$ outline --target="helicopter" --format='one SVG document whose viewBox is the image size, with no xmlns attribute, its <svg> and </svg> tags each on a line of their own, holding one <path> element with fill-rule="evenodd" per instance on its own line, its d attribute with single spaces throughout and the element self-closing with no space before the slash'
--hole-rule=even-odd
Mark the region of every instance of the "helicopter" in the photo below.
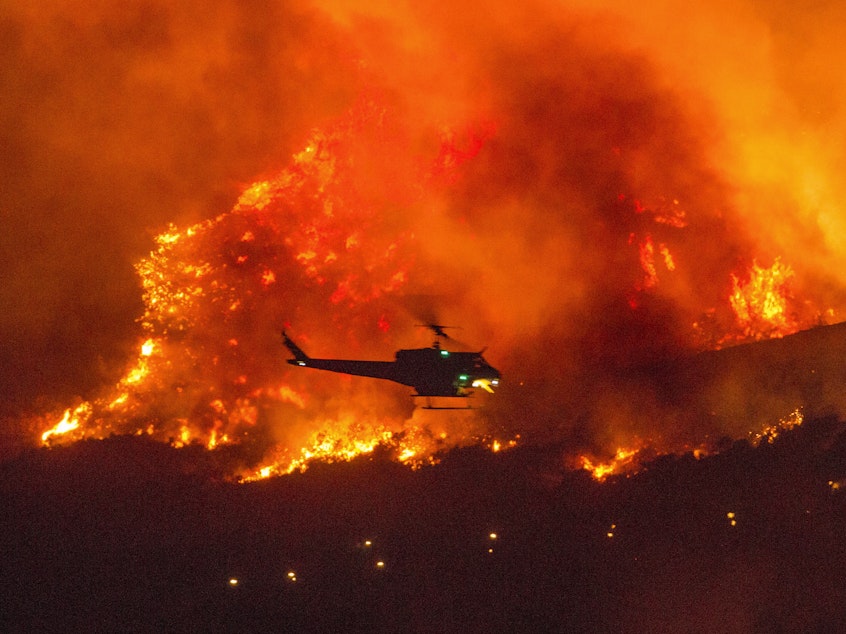
<svg viewBox="0 0 846 634">
<path fill-rule="evenodd" d="M 435 335 L 434 344 L 427 348 L 397 350 L 394 361 L 378 361 L 311 358 L 282 331 L 283 343 L 295 357 L 287 362 L 293 366 L 307 367 L 345 374 L 390 380 L 414 388 L 416 392 L 413 397 L 427 397 L 428 409 L 456 409 L 449 407 L 435 408 L 431 406 L 431 397 L 470 397 L 474 392 L 474 388 L 480 388 L 492 394 L 502 375 L 482 357 L 485 348 L 478 352 L 452 352 L 441 346 L 441 338 L 450 338 L 444 331 L 453 327 L 436 324 L 422 324 L 418 327 L 428 327 Z"/>
</svg>

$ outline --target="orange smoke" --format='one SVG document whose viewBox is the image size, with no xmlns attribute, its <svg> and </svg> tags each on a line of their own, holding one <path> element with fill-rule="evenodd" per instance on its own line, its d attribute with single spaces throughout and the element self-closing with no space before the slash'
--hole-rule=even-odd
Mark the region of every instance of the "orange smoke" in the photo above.
<svg viewBox="0 0 846 634">
<path fill-rule="evenodd" d="M 381 152 L 382 134 L 395 133 L 382 106 L 367 98 L 331 127 L 314 131 L 304 150 L 294 155 L 291 165 L 273 177 L 247 187 L 232 211 L 182 229 L 172 225 L 156 238 L 157 248 L 137 264 L 146 309 L 139 321 L 145 334 L 137 359 L 113 388 L 78 407 L 41 436 L 45 444 L 115 433 L 147 434 L 180 447 L 197 442 L 211 450 L 227 444 L 251 445 L 256 459 L 274 456 L 271 465 L 255 467 L 247 479 L 304 469 L 311 460 L 348 460 L 381 446 L 390 447 L 399 461 L 419 465 L 445 446 L 471 441 L 474 428 L 465 424 L 435 438 L 430 430 L 414 425 L 402 430 L 411 405 L 409 396 L 388 388 L 363 390 L 344 378 L 287 374 L 279 332 L 287 319 L 335 344 L 340 352 L 349 346 L 360 347 L 368 336 L 384 344 L 391 341 L 384 299 L 401 291 L 409 278 L 415 237 L 410 229 L 386 222 L 380 213 L 386 203 L 414 205 L 421 181 L 434 190 L 453 180 L 455 169 L 478 152 L 484 138 L 471 135 L 469 150 L 457 150 L 462 142 L 457 133 L 447 134 L 430 158 L 409 155 L 406 169 L 420 171 L 396 180 L 378 194 L 368 189 L 357 166 L 373 152 Z M 376 135 L 376 141 L 361 146 L 361 139 Z"/>
<path fill-rule="evenodd" d="M 816 14 L 780 7 L 738 6 L 719 3 L 692 9 L 672 1 L 637 7 L 614 1 L 410 5 L 323 2 L 254 8 L 224 1 L 211 8 L 150 2 L 116 8 L 61 0 L 40 7 L 11 6 L 4 27 L 8 73 L 3 74 L 2 138 L 11 151 L 3 161 L 2 209 L 11 211 L 3 238 L 2 376 L 9 385 L 3 414 L 18 422 L 20 412 L 54 410 L 37 428 L 38 437 L 67 418 L 68 436 L 144 432 L 165 440 L 243 447 L 254 465 L 283 448 L 295 456 L 323 427 L 364 425 L 363 441 L 404 430 L 411 414 L 405 391 L 362 380 L 290 374 L 282 364 L 277 331 L 286 322 L 317 355 L 388 359 L 396 348 L 427 345 L 409 326 L 421 320 L 409 306 L 422 295 L 443 321 L 465 326 L 461 337 L 482 348 L 509 379 L 484 413 L 454 426 L 458 438 L 492 429 L 571 438 L 609 451 L 635 437 L 659 437 L 675 423 L 651 388 L 618 379 L 625 369 L 655 366 L 684 352 L 778 335 L 840 316 L 845 300 L 842 157 L 839 67 L 845 52 L 837 31 L 843 8 L 823 5 Z M 77 393 L 89 409 L 76 413 L 66 405 Z"/>
</svg>

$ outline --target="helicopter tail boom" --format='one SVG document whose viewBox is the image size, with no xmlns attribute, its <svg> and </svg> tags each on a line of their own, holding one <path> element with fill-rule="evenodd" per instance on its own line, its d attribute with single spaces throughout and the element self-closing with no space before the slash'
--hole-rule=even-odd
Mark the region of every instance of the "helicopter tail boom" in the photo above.
<svg viewBox="0 0 846 634">
<path fill-rule="evenodd" d="M 295 358 L 288 360 L 288 364 L 345 374 L 392 380 L 403 383 L 402 377 L 398 377 L 395 363 L 386 361 L 365 361 L 334 359 L 313 358 L 309 356 L 287 336 L 284 330 L 282 334 L 284 343 Z"/>
<path fill-rule="evenodd" d="M 305 354 L 303 350 L 296 345 L 287 335 L 287 334 L 283 329 L 282 334 L 285 345 L 294 356 L 295 357 L 292 361 L 300 365 L 305 365 L 310 358 Z"/>
</svg>

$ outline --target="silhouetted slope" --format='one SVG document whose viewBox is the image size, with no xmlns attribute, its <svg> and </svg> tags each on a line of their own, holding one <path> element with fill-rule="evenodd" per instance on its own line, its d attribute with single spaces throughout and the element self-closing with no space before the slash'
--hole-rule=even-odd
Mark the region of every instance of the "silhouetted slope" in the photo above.
<svg viewBox="0 0 846 634">
<path fill-rule="evenodd" d="M 561 446 L 526 446 L 495 454 L 476 448 L 453 451 L 438 466 L 412 471 L 377 455 L 342 464 L 313 466 L 305 473 L 244 485 L 221 480 L 213 452 L 193 448 L 178 450 L 141 438 L 122 437 L 30 452 L 2 465 L 2 516 L 0 528 L 1 627 L 6 631 L 625 631 L 834 631 L 846 626 L 846 549 L 843 538 L 846 496 L 846 427 L 832 418 L 809 422 L 757 448 L 739 441 L 719 455 L 697 461 L 690 455 L 660 457 L 635 476 L 596 483 L 584 472 L 566 471 Z"/>
</svg>

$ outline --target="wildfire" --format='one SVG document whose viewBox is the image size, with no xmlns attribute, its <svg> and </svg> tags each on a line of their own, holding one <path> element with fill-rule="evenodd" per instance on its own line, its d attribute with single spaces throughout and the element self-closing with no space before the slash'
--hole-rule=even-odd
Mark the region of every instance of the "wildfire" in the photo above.
<svg viewBox="0 0 846 634">
<path fill-rule="evenodd" d="M 643 291 L 655 288 L 664 272 L 673 273 L 676 269 L 676 262 L 668 244 L 664 242 L 657 242 L 650 231 L 643 232 L 631 232 L 628 237 L 628 244 L 637 245 L 640 267 L 644 277 L 635 286 L 636 291 Z M 637 217 L 648 220 L 652 226 L 665 233 L 669 230 L 681 230 L 687 226 L 686 213 L 681 207 L 678 200 L 674 200 L 670 203 L 660 199 L 655 205 L 645 205 L 641 200 L 635 199 L 630 202 L 626 195 L 620 194 L 617 200 L 622 204 L 627 204 L 627 209 L 631 209 Z M 638 303 L 633 300 L 629 302 L 634 307 Z"/>
<path fill-rule="evenodd" d="M 265 479 L 270 477 L 306 471 L 313 462 L 329 463 L 338 462 L 348 462 L 363 455 L 372 454 L 379 446 L 390 452 L 396 460 L 413 468 L 436 463 L 432 448 L 427 441 L 432 441 L 423 433 L 417 429 L 404 433 L 396 434 L 384 428 L 377 436 L 357 437 L 354 431 L 348 429 L 333 433 L 322 431 L 314 434 L 310 443 L 299 450 L 299 455 L 293 456 L 284 455 L 275 461 L 241 475 L 241 481 L 248 482 Z"/>
<path fill-rule="evenodd" d="M 352 325 L 367 324 L 373 337 L 387 335 L 392 317 L 375 302 L 402 289 L 408 281 L 414 231 L 386 223 L 381 208 L 386 202 L 361 188 L 357 170 L 363 162 L 361 138 L 390 123 L 383 109 L 367 97 L 336 123 L 313 131 L 305 146 L 280 173 L 246 186 L 232 210 L 182 229 L 172 224 L 156 237 L 154 250 L 135 265 L 143 290 L 144 311 L 139 321 L 143 333 L 134 358 L 119 381 L 100 396 L 68 410 L 40 436 L 43 444 L 118 434 L 147 434 L 178 447 L 197 444 L 214 451 L 221 446 L 286 435 L 285 442 L 275 446 L 269 441 L 265 454 L 276 457 L 243 477 L 248 480 L 305 470 L 313 461 L 347 461 L 385 446 L 399 462 L 416 467 L 431 461 L 445 441 L 396 419 L 396 405 L 387 397 L 374 396 L 353 413 L 338 412 L 336 388 L 330 390 L 314 376 L 306 385 L 290 382 L 284 372 L 282 348 L 274 345 L 284 319 L 317 315 L 324 330 L 338 322 L 328 314 L 336 306 L 348 327 L 329 334 L 335 340 L 352 341 Z M 469 126 L 463 131 L 441 130 L 441 148 L 426 160 L 419 160 L 419 174 L 408 182 L 390 183 L 391 205 L 418 197 L 421 182 L 452 184 L 457 169 L 475 157 L 494 130 L 492 126 Z M 280 434 L 278 428 L 299 430 Z M 385 131 L 376 133 L 381 143 Z M 372 412 L 388 409 L 384 416 Z"/>
<path fill-rule="evenodd" d="M 741 274 L 729 273 L 732 290 L 726 299 L 734 317 L 734 324 L 724 323 L 715 326 L 702 323 L 693 323 L 692 339 L 700 338 L 710 348 L 752 340 L 759 340 L 785 336 L 819 323 L 822 313 L 813 315 L 799 314 L 809 311 L 810 302 L 800 311 L 792 295 L 791 286 L 794 276 L 794 270 L 777 256 L 770 267 L 762 266 L 754 259 L 749 270 Z M 628 304 L 633 310 L 640 305 L 639 293 L 658 292 L 659 283 L 677 270 L 680 265 L 671 249 L 672 238 L 688 227 L 687 215 L 678 200 L 667 201 L 663 200 L 648 204 L 620 193 L 618 198 L 621 208 L 634 214 L 639 230 L 629 232 L 628 244 L 636 247 L 641 275 L 629 295 Z M 715 307 L 705 309 L 705 314 L 714 317 Z M 660 235 L 668 241 L 659 241 L 655 235 Z M 833 315 L 834 310 L 830 308 L 824 314 Z M 712 327 L 716 327 L 716 332 L 707 332 Z"/>
<path fill-rule="evenodd" d="M 765 440 L 767 443 L 772 444 L 781 432 L 789 430 L 801 425 L 804 421 L 804 415 L 801 408 L 797 408 L 786 417 L 771 425 L 764 427 L 761 431 L 750 433 L 751 442 L 756 446 Z"/>
<path fill-rule="evenodd" d="M 619 448 L 611 459 L 601 462 L 585 455 L 579 456 L 578 463 L 580 468 L 589 472 L 594 479 L 601 482 L 613 475 L 636 472 L 641 466 L 639 456 L 643 450 L 642 448 Z M 805 419 L 801 409 L 797 408 L 791 414 L 774 424 L 766 426 L 758 432 L 750 432 L 749 437 L 753 445 L 756 446 L 765 441 L 770 444 L 774 443 L 776 438 L 783 432 L 794 428 L 802 424 Z M 709 454 L 709 450 L 703 445 L 690 450 L 694 458 L 698 460 L 703 458 Z M 733 514 L 729 514 L 729 519 L 733 519 Z"/>
<path fill-rule="evenodd" d="M 65 410 L 64 415 L 60 421 L 53 427 L 44 432 L 41 436 L 42 443 L 49 444 L 54 437 L 61 436 L 68 434 L 79 429 L 81 422 L 85 420 L 90 412 L 91 406 L 89 403 L 85 402 L 73 409 L 69 409 Z"/>
<path fill-rule="evenodd" d="M 637 449 L 631 449 L 619 448 L 612 459 L 606 462 L 595 462 L 587 456 L 580 456 L 580 464 L 581 468 L 591 473 L 592 477 L 598 481 L 603 481 L 608 477 L 625 471 L 635 466 L 635 458 L 639 450 Z"/>
<path fill-rule="evenodd" d="M 519 433 L 515 437 L 507 441 L 501 441 L 495 438 L 489 438 L 483 441 L 484 446 L 494 453 L 498 453 L 502 451 L 516 447 L 520 438 Z"/>
<path fill-rule="evenodd" d="M 730 303 L 744 337 L 756 340 L 775 337 L 782 337 L 797 331 L 800 326 L 795 317 L 788 312 L 790 283 L 794 274 L 792 269 L 776 258 L 772 266 L 768 268 L 762 267 L 755 260 L 749 273 L 749 279 L 744 283 L 736 276 L 732 275 L 733 290 L 729 298 Z"/>
<path fill-rule="evenodd" d="M 463 133 L 452 130 L 441 133 L 441 148 L 419 167 L 411 182 L 398 183 L 385 176 L 384 189 L 391 191 L 388 202 L 357 185 L 362 154 L 379 154 L 357 139 L 389 118 L 384 110 L 366 99 L 337 123 L 315 131 L 285 169 L 246 187 L 232 210 L 183 229 L 170 224 L 155 240 L 154 250 L 136 264 L 145 302 L 136 354 L 120 380 L 99 396 L 48 418 L 40 440 L 45 444 L 115 433 L 147 434 L 178 447 L 197 444 L 213 451 L 226 444 L 266 442 L 260 465 L 241 475 L 244 482 L 304 470 L 315 461 L 348 461 L 384 448 L 399 462 L 415 467 L 434 462 L 447 441 L 399 419 L 395 398 L 370 394 L 357 401 L 348 383 L 330 388 L 313 376 L 305 384 L 283 372 L 281 347 L 273 345 L 285 320 L 319 321 L 323 336 L 349 347 L 365 339 L 387 343 L 392 319 L 383 302 L 409 285 L 417 237 L 414 224 L 402 225 L 385 217 L 384 206 L 416 201 L 422 181 L 432 186 L 455 183 L 456 170 L 474 159 L 497 129 L 494 125 L 471 126 Z M 747 282 L 732 275 L 733 289 L 729 301 L 745 337 L 783 336 L 799 328 L 789 311 L 791 269 L 777 258 L 770 269 L 754 263 Z M 648 293 L 685 263 L 671 251 L 673 234 L 688 227 L 687 215 L 677 200 L 646 205 L 634 199 L 627 208 L 634 218 L 628 244 L 637 249 L 635 292 Z M 620 448 L 607 463 L 583 455 L 580 466 L 599 480 L 635 467 L 638 450 Z M 511 440 L 474 438 L 495 453 L 517 445 L 517 437 Z M 489 392 L 496 383 L 478 379 L 472 386 Z M 390 153 L 382 166 L 389 174 Z M 449 442 L 466 442 L 467 438 L 449 438 Z"/>
</svg>

